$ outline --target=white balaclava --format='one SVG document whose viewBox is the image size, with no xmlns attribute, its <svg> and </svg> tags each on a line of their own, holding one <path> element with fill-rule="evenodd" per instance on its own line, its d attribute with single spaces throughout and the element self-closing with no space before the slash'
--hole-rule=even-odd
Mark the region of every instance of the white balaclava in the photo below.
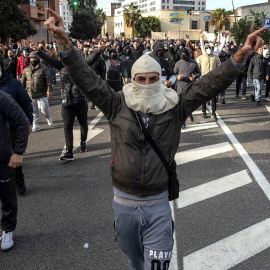
<svg viewBox="0 0 270 270">
<path fill-rule="evenodd" d="M 135 111 L 139 111 L 145 114 L 150 114 L 150 113 L 155 115 L 163 113 L 171 109 L 178 104 L 179 98 L 175 90 L 168 88 L 162 84 L 161 79 L 161 66 L 155 59 L 148 55 L 142 55 L 133 65 L 131 71 L 132 83 L 128 84 L 123 87 L 123 93 L 125 97 L 125 101 L 128 107 L 129 108 Z M 160 80 L 154 84 L 146 85 L 139 84 L 134 81 L 135 75 L 139 73 L 151 73 L 156 72 L 159 74 Z"/>
</svg>

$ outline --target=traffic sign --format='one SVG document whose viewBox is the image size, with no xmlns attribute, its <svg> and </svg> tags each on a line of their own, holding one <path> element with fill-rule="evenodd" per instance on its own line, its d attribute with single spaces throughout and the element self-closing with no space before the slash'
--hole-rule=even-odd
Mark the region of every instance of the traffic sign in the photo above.
<svg viewBox="0 0 270 270">
<path fill-rule="evenodd" d="M 270 18 L 266 18 L 264 19 L 263 20 L 263 27 L 266 27 L 269 31 L 270 29 Z"/>
<path fill-rule="evenodd" d="M 204 21 L 207 22 L 210 20 L 211 16 L 204 16 Z"/>
</svg>

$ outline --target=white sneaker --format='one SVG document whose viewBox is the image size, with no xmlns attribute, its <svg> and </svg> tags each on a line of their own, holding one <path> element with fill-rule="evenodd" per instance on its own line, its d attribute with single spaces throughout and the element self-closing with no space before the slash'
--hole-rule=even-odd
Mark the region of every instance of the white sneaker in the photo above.
<svg viewBox="0 0 270 270">
<path fill-rule="evenodd" d="M 267 101 L 270 101 L 270 97 L 268 97 L 263 100 Z"/>
<path fill-rule="evenodd" d="M 13 247 L 14 243 L 14 241 L 13 232 L 7 232 L 3 231 L 3 234 L 1 238 L 2 240 L 1 245 L 1 249 L 4 251 L 6 251 Z"/>
<path fill-rule="evenodd" d="M 48 118 L 50 119 L 46 119 L 49 126 L 53 125 L 53 122 L 52 118 Z"/>
<path fill-rule="evenodd" d="M 34 126 L 33 125 L 32 132 L 37 132 L 41 130 L 41 127 L 38 125 Z"/>
</svg>

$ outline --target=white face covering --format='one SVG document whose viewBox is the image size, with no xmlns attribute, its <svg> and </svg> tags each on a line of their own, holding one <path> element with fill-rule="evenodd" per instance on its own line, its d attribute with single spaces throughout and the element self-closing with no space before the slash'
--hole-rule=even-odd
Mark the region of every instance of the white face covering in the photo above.
<svg viewBox="0 0 270 270">
<path fill-rule="evenodd" d="M 221 50 L 224 52 L 227 50 L 224 48 Z"/>
<path fill-rule="evenodd" d="M 206 52 L 209 56 L 210 55 L 212 51 L 209 47 L 207 50 L 206 48 Z"/>
<path fill-rule="evenodd" d="M 265 58 L 267 51 L 268 53 L 268 49 L 263 49 L 263 55 Z"/>
<path fill-rule="evenodd" d="M 167 87 L 161 83 L 161 79 L 159 81 L 153 84 L 147 85 L 142 85 L 132 81 L 132 83 L 125 85 L 123 89 L 123 93 L 125 97 L 125 101 L 127 105 L 127 107 L 135 111 L 139 111 L 145 114 L 150 114 L 150 113 L 155 115 L 160 114 L 167 111 L 172 108 L 178 104 L 179 98 L 175 90 Z"/>
</svg>

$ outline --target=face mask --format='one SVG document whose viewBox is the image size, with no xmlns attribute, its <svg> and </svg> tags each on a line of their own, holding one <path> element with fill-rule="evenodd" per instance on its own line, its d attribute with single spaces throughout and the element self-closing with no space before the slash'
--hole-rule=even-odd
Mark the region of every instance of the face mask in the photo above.
<svg viewBox="0 0 270 270">
<path fill-rule="evenodd" d="M 54 48 L 57 48 L 57 45 L 53 45 Z"/>
<path fill-rule="evenodd" d="M 112 54 L 110 55 L 111 59 L 116 60 L 117 59 L 117 55 L 116 54 Z"/>
<path fill-rule="evenodd" d="M 206 52 L 209 56 L 210 55 L 212 51 L 209 47 L 207 50 L 206 48 Z"/>
<path fill-rule="evenodd" d="M 35 65 L 39 64 L 39 60 L 35 59 L 36 60 L 30 60 L 30 62 L 33 66 L 37 66 Z"/>
<path fill-rule="evenodd" d="M 164 54 L 164 52 L 162 51 L 157 51 L 157 54 L 158 58 L 162 58 Z"/>
<path fill-rule="evenodd" d="M 182 59 L 186 61 L 190 58 L 185 54 L 182 54 Z"/>
<path fill-rule="evenodd" d="M 269 55 L 266 55 L 265 58 L 269 58 Z"/>
<path fill-rule="evenodd" d="M 180 49 L 183 49 L 183 46 L 179 46 Z"/>
<path fill-rule="evenodd" d="M 23 52 L 23 56 L 24 54 L 25 58 L 28 54 L 28 52 Z"/>
<path fill-rule="evenodd" d="M 52 48 L 52 45 L 50 43 L 49 48 Z"/>
<path fill-rule="evenodd" d="M 221 50 L 224 52 L 227 50 L 224 48 Z"/>
</svg>

